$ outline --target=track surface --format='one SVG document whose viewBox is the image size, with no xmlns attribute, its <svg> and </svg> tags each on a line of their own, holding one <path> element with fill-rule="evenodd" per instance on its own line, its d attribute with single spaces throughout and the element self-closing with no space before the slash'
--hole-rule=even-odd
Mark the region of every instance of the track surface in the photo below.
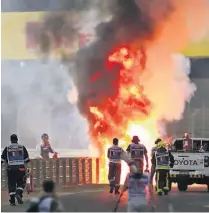
<svg viewBox="0 0 209 213">
<path fill-rule="evenodd" d="M 92 187 L 91 189 L 83 190 L 75 192 L 66 192 L 60 194 L 60 199 L 66 211 L 71 212 L 112 212 L 118 197 L 118 195 L 116 196 L 108 193 L 108 187 L 103 185 L 98 186 L 100 187 Z M 155 196 L 155 203 L 157 212 L 209 212 L 209 192 L 206 191 L 206 186 L 190 186 L 187 192 L 178 192 L 178 191 L 175 185 L 172 190 L 168 196 L 164 196 L 160 197 Z M 3 213 L 4 212 L 24 212 L 28 206 L 28 201 L 25 204 L 14 207 L 7 205 L 3 205 L 1 209 Z M 126 194 L 124 194 L 118 211 L 122 212 L 126 212 Z"/>
</svg>

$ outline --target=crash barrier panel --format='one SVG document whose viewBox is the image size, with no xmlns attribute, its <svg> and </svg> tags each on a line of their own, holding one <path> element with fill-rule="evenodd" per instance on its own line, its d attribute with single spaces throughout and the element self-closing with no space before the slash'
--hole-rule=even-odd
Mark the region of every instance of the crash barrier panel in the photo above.
<svg viewBox="0 0 209 213">
<path fill-rule="evenodd" d="M 53 179 L 56 183 L 58 187 L 65 187 L 73 185 L 88 184 L 99 184 L 99 158 L 60 158 L 58 159 L 50 159 L 46 160 L 40 159 L 31 159 L 31 168 L 32 186 L 33 190 L 41 187 L 43 180 L 48 179 Z M 1 171 L 1 189 L 3 190 L 7 189 L 7 179 L 6 166 L 2 166 Z"/>
</svg>

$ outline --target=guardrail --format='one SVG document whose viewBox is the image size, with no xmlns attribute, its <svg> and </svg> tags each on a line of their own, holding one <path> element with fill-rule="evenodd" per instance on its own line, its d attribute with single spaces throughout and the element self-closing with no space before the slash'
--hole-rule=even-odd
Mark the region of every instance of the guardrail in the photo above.
<svg viewBox="0 0 209 213">
<path fill-rule="evenodd" d="M 57 159 L 51 159 L 47 160 L 37 159 L 31 159 L 31 168 L 33 183 L 33 188 L 40 188 L 43 180 L 48 179 L 53 179 L 59 187 L 65 187 L 73 185 L 86 184 L 95 184 L 99 183 L 99 158 L 61 158 Z M 1 190 L 7 189 L 7 178 L 6 167 L 2 165 L 1 172 Z"/>
</svg>

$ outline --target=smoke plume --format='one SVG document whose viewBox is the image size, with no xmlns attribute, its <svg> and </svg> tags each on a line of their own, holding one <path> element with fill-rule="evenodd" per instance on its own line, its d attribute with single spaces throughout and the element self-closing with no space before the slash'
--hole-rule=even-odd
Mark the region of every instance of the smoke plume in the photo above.
<svg viewBox="0 0 209 213">
<path fill-rule="evenodd" d="M 24 144 L 30 149 L 34 149 L 41 141 L 41 135 L 45 132 L 49 134 L 50 140 L 54 149 L 73 148 L 87 148 L 89 142 L 87 136 L 86 138 L 87 132 L 85 125 L 75 106 L 68 103 L 67 96 L 67 92 L 72 86 L 70 78 L 65 69 L 62 68 L 59 63 L 54 62 L 45 64 L 40 61 L 27 61 L 23 63 L 7 61 L 3 61 L 2 64 L 2 131 L 2 143 L 5 147 L 9 142 L 9 138 L 11 134 L 16 133 L 18 134 L 20 143 Z M 76 132 L 80 132 L 80 134 L 73 134 Z M 77 143 L 73 143 L 73 141 L 78 141 Z"/>
<path fill-rule="evenodd" d="M 188 60 L 182 56 L 174 56 L 174 54 L 180 52 L 192 40 L 198 40 L 203 37 L 208 29 L 208 23 L 206 23 L 208 12 L 208 4 L 206 0 L 186 0 L 182 1 L 178 0 L 112 0 L 106 2 L 108 11 L 106 17 L 99 18 L 100 22 L 95 26 L 95 18 L 91 22 L 94 27 L 95 38 L 92 43 L 79 50 L 76 55 L 76 67 L 69 72 L 72 78 L 78 94 L 77 106 L 81 114 L 88 120 L 90 133 L 97 147 L 104 148 L 102 139 L 117 136 L 122 138 L 125 134 L 124 129 L 128 128 L 130 122 L 139 122 L 149 130 L 155 127 L 162 121 L 161 130 L 161 134 L 165 134 L 165 130 L 164 126 L 165 122 L 181 119 L 184 111 L 186 102 L 190 101 L 196 89 L 195 85 L 191 82 L 188 76 L 189 64 Z M 65 47 L 73 41 L 81 30 L 82 24 L 78 27 L 70 16 L 66 14 L 55 14 L 46 15 L 43 21 L 40 43 L 40 49 L 42 53 L 49 55 L 53 48 L 55 42 L 62 42 Z M 70 48 L 64 48 L 62 54 L 64 61 L 68 63 L 68 56 Z"/>
</svg>

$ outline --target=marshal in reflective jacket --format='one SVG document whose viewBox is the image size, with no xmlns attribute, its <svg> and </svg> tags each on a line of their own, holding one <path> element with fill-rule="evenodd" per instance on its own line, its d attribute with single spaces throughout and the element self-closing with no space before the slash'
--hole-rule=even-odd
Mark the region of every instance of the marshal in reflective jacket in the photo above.
<svg viewBox="0 0 209 213">
<path fill-rule="evenodd" d="M 156 166 L 156 170 L 169 170 L 171 166 L 172 168 L 174 164 L 174 158 L 172 154 L 164 148 L 159 148 L 155 153 L 153 153 L 152 160 L 152 164 L 153 164 Z"/>
<path fill-rule="evenodd" d="M 114 145 L 112 146 L 108 149 L 108 157 L 110 162 L 116 163 L 120 163 L 121 161 L 121 155 L 123 151 L 124 153 L 124 150 L 119 146 Z"/>
<path fill-rule="evenodd" d="M 29 162 L 30 161 L 29 158 L 28 153 L 25 147 L 24 146 L 17 143 L 16 144 L 12 144 L 6 147 L 3 152 L 2 155 L 2 162 L 6 161 L 5 162 L 7 163 L 8 167 L 13 168 L 24 168 L 25 164 Z"/>
<path fill-rule="evenodd" d="M 144 154 L 147 153 L 146 147 L 142 144 L 131 144 L 130 146 L 130 150 L 131 158 L 134 160 L 142 159 L 144 158 Z"/>
</svg>

